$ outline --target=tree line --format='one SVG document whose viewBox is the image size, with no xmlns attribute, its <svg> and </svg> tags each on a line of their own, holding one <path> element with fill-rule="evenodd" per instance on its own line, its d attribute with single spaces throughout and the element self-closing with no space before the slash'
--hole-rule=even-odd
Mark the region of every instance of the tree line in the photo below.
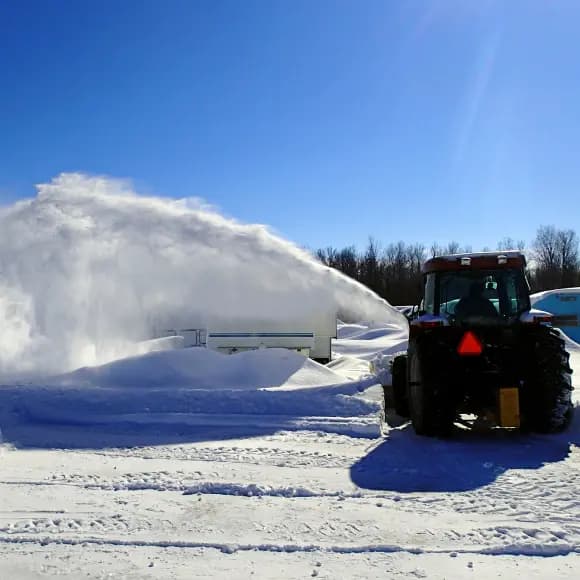
<svg viewBox="0 0 580 580">
<path fill-rule="evenodd" d="M 423 244 L 409 244 L 401 241 L 383 246 L 371 237 L 365 250 L 359 252 L 353 245 L 340 249 L 329 247 L 315 251 L 318 259 L 328 266 L 336 269 L 367 286 L 392 304 L 417 304 L 422 296 L 423 286 L 421 271 L 422 263 L 428 258 L 439 255 L 471 252 L 472 248 L 453 241 L 445 245 L 433 244 L 429 247 Z M 536 235 L 529 246 L 523 241 L 506 237 L 498 242 L 496 250 L 514 249 L 524 251 L 528 259 L 528 277 L 533 292 L 566 287 L 580 286 L 580 269 L 579 238 L 574 230 L 543 225 L 538 228 Z M 486 247 L 480 251 L 492 251 Z"/>
</svg>

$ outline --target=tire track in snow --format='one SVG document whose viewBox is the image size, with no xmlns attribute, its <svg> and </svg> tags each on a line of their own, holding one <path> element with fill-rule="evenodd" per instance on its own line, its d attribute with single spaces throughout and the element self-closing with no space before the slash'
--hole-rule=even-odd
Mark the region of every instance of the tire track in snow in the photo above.
<svg viewBox="0 0 580 580">
<path fill-rule="evenodd" d="M 574 462 L 569 462 L 564 469 L 560 466 L 546 466 L 541 471 L 525 470 L 512 470 L 500 476 L 492 484 L 476 490 L 459 493 L 444 493 L 424 496 L 412 494 L 408 496 L 402 495 L 402 508 L 407 504 L 413 507 L 414 511 L 432 515 L 447 509 L 462 514 L 477 513 L 481 515 L 502 516 L 531 525 L 544 523 L 571 523 L 580 522 L 580 499 L 578 495 L 578 484 L 580 476 Z"/>
<path fill-rule="evenodd" d="M 228 463 L 262 465 L 270 465 L 276 467 L 287 467 L 301 469 L 305 467 L 340 468 L 348 468 L 357 460 L 357 456 L 299 449 L 285 449 L 278 447 L 247 448 L 243 447 L 227 446 L 200 448 L 181 446 L 182 447 L 162 448 L 142 447 L 130 449 L 108 450 L 104 452 L 94 452 L 95 455 L 124 458 L 131 457 L 156 460 L 165 459 L 184 461 L 200 461 L 214 463 Z"/>
<path fill-rule="evenodd" d="M 116 492 L 131 491 L 144 491 L 177 492 L 186 495 L 212 495 L 254 497 L 307 498 L 332 498 L 355 499 L 365 497 L 376 497 L 375 493 L 371 496 L 358 491 L 348 492 L 339 489 L 335 490 L 318 490 L 302 486 L 290 486 L 263 485 L 252 483 L 241 483 L 206 480 L 192 483 L 187 483 L 174 479 L 131 477 L 121 479 L 114 481 L 100 480 L 95 476 L 84 482 L 80 476 L 70 480 L 24 481 L 0 482 L 0 485 L 11 486 L 61 486 L 78 487 L 89 490 L 99 490 Z"/>
<path fill-rule="evenodd" d="M 21 517 L 13 521 L 9 521 L 0 526 L 0 533 L 11 535 L 32 535 L 41 533 L 60 534 L 68 532 L 82 533 L 88 530 L 94 533 L 122 532 L 129 533 L 152 529 L 151 523 L 143 518 L 127 518 L 119 514 L 109 516 L 101 515 L 92 518 L 80 517 L 68 517 L 64 515 L 55 518 L 39 517 Z"/>
<path fill-rule="evenodd" d="M 510 544 L 498 547 L 439 549 L 435 548 L 422 548 L 385 544 L 350 546 L 326 546 L 315 544 L 235 544 L 215 542 L 127 540 L 120 539 L 74 538 L 57 538 L 45 537 L 35 538 L 23 536 L 0 537 L 0 544 L 39 544 L 44 546 L 57 544 L 73 546 L 82 545 L 136 547 L 194 549 L 214 549 L 226 554 L 249 551 L 258 552 L 291 553 L 310 553 L 315 552 L 341 555 L 352 554 L 395 553 L 404 553 L 416 555 L 423 554 L 446 554 L 532 556 L 561 556 L 580 553 L 580 545 L 559 545 L 555 546 Z"/>
</svg>

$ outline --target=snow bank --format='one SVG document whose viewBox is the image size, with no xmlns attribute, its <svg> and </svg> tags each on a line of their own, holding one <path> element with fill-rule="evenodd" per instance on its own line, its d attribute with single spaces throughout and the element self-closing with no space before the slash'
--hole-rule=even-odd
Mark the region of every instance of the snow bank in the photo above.
<svg viewBox="0 0 580 580">
<path fill-rule="evenodd" d="M 333 354 L 353 357 L 370 362 L 378 358 L 391 357 L 396 354 L 407 349 L 408 337 L 408 324 L 406 320 L 402 326 L 390 324 L 362 323 L 340 325 L 338 329 L 339 340 L 335 341 L 332 348 Z"/>
<path fill-rule="evenodd" d="M 86 367 L 52 379 L 49 383 L 64 386 L 76 386 L 137 388 L 142 389 L 177 388 L 217 390 L 224 389 L 245 390 L 272 387 L 294 387 L 334 385 L 344 382 L 344 377 L 296 352 L 280 349 L 264 349 L 227 355 L 204 348 L 188 348 L 146 354 L 116 361 L 100 366 Z"/>
<path fill-rule="evenodd" d="M 269 349 L 226 355 L 203 348 L 192 348 L 145 354 L 94 367 L 88 367 L 55 377 L 41 384 L 0 385 L 0 424 L 12 426 L 16 424 L 105 425 L 110 429 L 198 429 L 205 431 L 217 428 L 309 430 L 344 433 L 375 438 L 380 432 L 379 415 L 381 404 L 360 394 L 377 382 L 372 376 L 357 380 L 346 380 L 343 376 L 299 354 L 281 349 Z"/>
<path fill-rule="evenodd" d="M 39 185 L 37 197 L 19 202 L 0 211 L 0 375 L 25 372 L 60 372 L 91 364 L 100 364 L 142 351 L 134 343 L 155 336 L 160 329 L 184 326 L 205 327 L 224 319 L 290 320 L 318 313 L 322 306 L 348 320 L 363 319 L 398 325 L 405 324 L 401 314 L 365 287 L 318 263 L 309 254 L 258 225 L 244 225 L 225 218 L 196 201 L 138 196 L 126 182 L 77 174 L 62 174 L 50 183 Z"/>
</svg>

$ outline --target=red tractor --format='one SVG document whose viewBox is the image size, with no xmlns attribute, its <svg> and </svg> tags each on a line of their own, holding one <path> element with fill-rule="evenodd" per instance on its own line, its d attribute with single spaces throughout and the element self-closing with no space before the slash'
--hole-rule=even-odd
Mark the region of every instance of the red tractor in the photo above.
<svg viewBox="0 0 580 580">
<path fill-rule="evenodd" d="M 392 364 L 392 386 L 385 387 L 385 409 L 387 418 L 393 414 L 410 419 L 417 435 L 448 436 L 456 423 L 472 426 L 507 427 L 545 433 L 564 430 L 571 420 L 573 411 L 571 396 L 571 370 L 564 340 L 558 330 L 551 327 L 551 314 L 531 309 L 528 284 L 525 276 L 526 260 L 522 252 L 508 252 L 464 254 L 434 257 L 424 264 L 424 297 L 420 307 L 409 316 L 409 343 L 407 353 L 396 357 Z"/>
</svg>

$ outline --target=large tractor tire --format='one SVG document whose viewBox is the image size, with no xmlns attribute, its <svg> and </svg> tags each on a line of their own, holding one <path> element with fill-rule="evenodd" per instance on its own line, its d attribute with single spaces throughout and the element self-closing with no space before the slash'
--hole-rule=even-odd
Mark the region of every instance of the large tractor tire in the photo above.
<svg viewBox="0 0 580 580">
<path fill-rule="evenodd" d="M 571 397 L 572 390 L 571 377 L 572 370 L 569 365 L 569 355 L 565 349 L 565 343 L 558 331 L 550 328 L 543 328 L 541 333 L 534 337 L 532 372 L 522 405 L 524 429 L 541 433 L 553 433 L 562 431 L 567 428 L 572 419 L 574 408 Z"/>
<path fill-rule="evenodd" d="M 392 379 L 392 387 L 385 387 L 385 413 L 393 412 L 400 417 L 408 419 L 410 415 L 407 397 L 407 355 L 398 355 L 393 361 L 391 369 Z"/>
<path fill-rule="evenodd" d="M 455 416 L 455 409 L 443 377 L 436 371 L 437 367 L 435 361 L 427 359 L 428 349 L 414 348 L 409 351 L 409 367 L 408 398 L 411 421 L 416 434 L 424 436 L 439 437 L 446 437 L 452 434 Z"/>
</svg>

